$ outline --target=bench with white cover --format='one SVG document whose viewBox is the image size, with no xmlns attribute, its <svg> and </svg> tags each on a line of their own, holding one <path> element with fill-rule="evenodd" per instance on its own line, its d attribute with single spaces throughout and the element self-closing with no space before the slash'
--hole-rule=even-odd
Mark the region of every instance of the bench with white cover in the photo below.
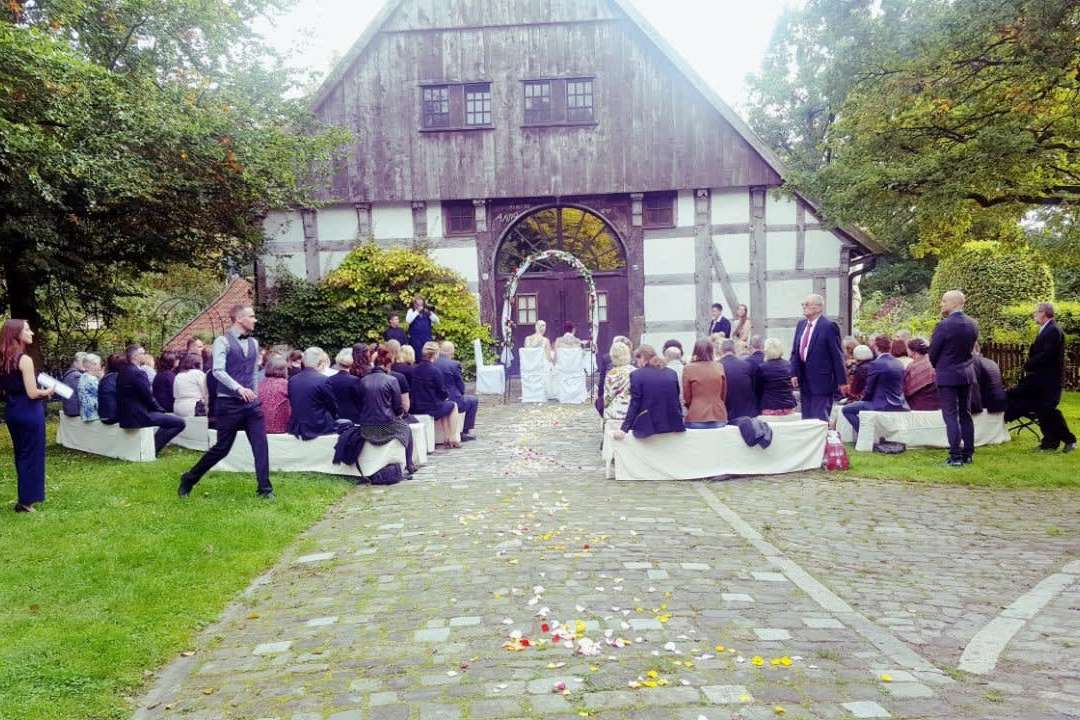
<svg viewBox="0 0 1080 720">
<path fill-rule="evenodd" d="M 64 447 L 88 453 L 135 462 L 151 462 L 156 459 L 154 437 L 157 427 L 126 429 L 116 424 L 105 424 L 99 420 L 85 421 L 78 417 L 70 417 L 61 413 L 56 439 L 58 444 Z"/>
<path fill-rule="evenodd" d="M 306 441 L 289 434 L 269 434 L 268 441 L 270 468 L 272 472 L 312 472 L 326 474 L 369 477 L 384 467 L 391 464 L 405 465 L 405 448 L 398 440 L 392 440 L 381 446 L 365 442 L 359 458 L 360 472 L 354 464 L 333 464 L 334 450 L 338 435 L 325 435 Z M 245 432 L 238 432 L 229 454 L 213 468 L 219 471 L 253 473 L 255 464 Z M 209 430 L 209 441 L 212 445 L 216 442 L 216 430 Z"/>
<path fill-rule="evenodd" d="M 859 438 L 855 440 L 852 427 L 837 406 L 832 415 L 843 442 L 855 442 L 855 451 L 871 452 L 875 443 L 882 440 L 900 442 L 911 448 L 919 447 L 948 448 L 948 441 L 944 419 L 941 411 L 907 411 L 885 412 L 864 410 L 859 413 L 860 423 Z M 989 413 L 985 411 L 973 416 L 976 447 L 1010 442 L 1011 438 L 1005 425 L 1003 413 Z"/>
<path fill-rule="evenodd" d="M 655 480 L 698 479 L 736 475 L 769 475 L 817 469 L 821 468 L 824 456 L 828 424 L 818 420 L 790 420 L 778 422 L 762 417 L 773 430 L 772 444 L 766 449 L 747 446 L 737 426 L 733 425 L 709 429 L 689 429 L 681 433 L 666 433 L 639 440 L 630 434 L 622 440 L 615 440 L 611 435 L 619 427 L 612 422 L 605 433 L 602 451 L 607 478 L 613 467 L 615 480 Z"/>
</svg>

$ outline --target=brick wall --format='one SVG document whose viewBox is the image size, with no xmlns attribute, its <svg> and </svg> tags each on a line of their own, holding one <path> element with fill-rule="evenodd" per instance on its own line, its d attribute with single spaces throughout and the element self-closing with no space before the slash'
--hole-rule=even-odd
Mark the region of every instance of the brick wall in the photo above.
<svg viewBox="0 0 1080 720">
<path fill-rule="evenodd" d="M 236 277 L 230 281 L 223 293 L 212 303 L 180 330 L 175 336 L 165 343 L 165 350 L 184 350 L 190 338 L 196 335 L 213 337 L 220 334 L 231 325 L 229 311 L 233 305 L 241 303 L 252 303 L 254 299 L 252 283 L 241 277 Z"/>
</svg>

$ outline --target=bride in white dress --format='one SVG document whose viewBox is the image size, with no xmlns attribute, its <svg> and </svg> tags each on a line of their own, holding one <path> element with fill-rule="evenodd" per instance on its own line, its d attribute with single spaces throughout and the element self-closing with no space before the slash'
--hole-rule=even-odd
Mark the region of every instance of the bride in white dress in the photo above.
<svg viewBox="0 0 1080 720">
<path fill-rule="evenodd" d="M 545 386 L 547 398 L 553 398 L 558 396 L 554 378 L 554 353 L 551 342 L 546 336 L 546 322 L 538 319 L 534 327 L 534 333 L 525 338 L 524 347 L 529 348 L 543 348 L 546 368 Z"/>
</svg>

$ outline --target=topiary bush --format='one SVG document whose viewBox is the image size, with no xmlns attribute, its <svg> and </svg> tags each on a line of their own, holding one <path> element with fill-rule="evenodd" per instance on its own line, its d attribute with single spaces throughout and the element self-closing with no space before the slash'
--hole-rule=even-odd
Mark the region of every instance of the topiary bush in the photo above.
<svg viewBox="0 0 1080 720">
<path fill-rule="evenodd" d="M 1031 250 L 1023 247 L 1005 246 L 996 241 L 967 242 L 958 252 L 940 261 L 934 275 L 930 288 L 931 302 L 937 303 L 944 292 L 955 289 L 963 291 L 967 298 L 965 312 L 979 322 L 981 334 L 985 337 L 991 337 L 995 330 L 1003 327 L 1005 308 L 1013 305 L 1054 300 L 1054 283 L 1050 268 Z"/>
<path fill-rule="evenodd" d="M 440 319 L 434 330 L 435 338 L 452 340 L 458 348 L 457 358 L 469 374 L 474 368 L 472 341 L 478 337 L 487 349 L 493 344 L 490 328 L 480 322 L 478 302 L 461 276 L 436 262 L 423 251 L 403 248 L 383 249 L 372 242 L 353 249 L 340 266 L 317 285 L 280 273 L 273 296 L 260 310 L 259 334 L 264 343 L 285 343 L 300 348 L 316 344 L 331 354 L 360 340 L 380 341 L 390 312 L 401 313 L 402 324 L 415 294 L 421 294 Z"/>
<path fill-rule="evenodd" d="M 1034 303 L 1021 303 L 1003 309 L 1000 326 L 994 330 L 993 337 L 994 342 L 1011 343 L 1028 343 L 1033 341 L 1038 328 L 1032 318 Z M 1054 302 L 1055 322 L 1066 335 L 1066 342 L 1071 343 L 1080 340 L 1080 302 L 1074 301 Z"/>
</svg>

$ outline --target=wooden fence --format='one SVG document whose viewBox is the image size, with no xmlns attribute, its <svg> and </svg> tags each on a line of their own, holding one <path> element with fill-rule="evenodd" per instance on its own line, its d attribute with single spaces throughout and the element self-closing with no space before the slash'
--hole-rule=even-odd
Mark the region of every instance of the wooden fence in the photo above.
<svg viewBox="0 0 1080 720">
<path fill-rule="evenodd" d="M 1007 386 L 1015 385 L 1023 375 L 1023 367 L 1029 353 L 1029 344 L 986 343 L 981 345 L 981 351 L 984 356 L 996 362 L 1001 369 L 1003 378 Z M 1066 346 L 1065 372 L 1064 385 L 1067 389 L 1080 390 L 1080 343 L 1074 343 Z"/>
</svg>

